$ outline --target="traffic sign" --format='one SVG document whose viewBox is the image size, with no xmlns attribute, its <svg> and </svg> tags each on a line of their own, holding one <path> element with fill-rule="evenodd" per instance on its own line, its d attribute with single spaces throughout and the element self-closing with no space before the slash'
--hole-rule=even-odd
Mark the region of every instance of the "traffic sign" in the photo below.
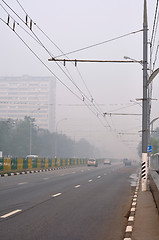
<svg viewBox="0 0 159 240">
<path fill-rule="evenodd" d="M 150 145 L 148 145 L 147 150 L 147 152 L 152 152 L 152 146 Z"/>
</svg>

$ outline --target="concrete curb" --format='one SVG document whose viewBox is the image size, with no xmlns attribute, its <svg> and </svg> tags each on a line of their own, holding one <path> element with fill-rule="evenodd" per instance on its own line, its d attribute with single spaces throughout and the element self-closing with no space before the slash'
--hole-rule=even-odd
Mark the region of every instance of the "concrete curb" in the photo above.
<svg viewBox="0 0 159 240">
<path fill-rule="evenodd" d="M 21 172 L 9 173 L 1 174 L 0 177 L 5 177 L 19 175 L 33 173 L 43 172 L 50 171 L 58 170 L 62 169 L 71 168 L 71 166 L 67 167 L 63 167 L 51 168 L 46 169 L 34 170 L 23 171 Z"/>
<path fill-rule="evenodd" d="M 128 221 L 125 231 L 124 240 L 132 240 L 132 234 L 134 225 L 135 217 L 136 210 L 137 204 L 137 200 L 139 188 L 140 182 L 140 175 L 139 175 L 135 191 L 134 195 L 132 199 L 131 207 L 130 212 L 128 219 Z"/>
</svg>

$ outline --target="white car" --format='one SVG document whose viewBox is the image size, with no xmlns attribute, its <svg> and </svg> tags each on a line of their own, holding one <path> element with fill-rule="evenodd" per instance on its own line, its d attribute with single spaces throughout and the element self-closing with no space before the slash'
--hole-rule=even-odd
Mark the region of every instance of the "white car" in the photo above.
<svg viewBox="0 0 159 240">
<path fill-rule="evenodd" d="M 111 161 L 109 160 L 104 160 L 104 165 L 111 165 Z"/>
<path fill-rule="evenodd" d="M 27 159 L 31 158 L 32 159 L 37 159 L 38 157 L 38 155 L 27 155 L 26 158 Z"/>
<path fill-rule="evenodd" d="M 98 161 L 94 159 L 89 159 L 87 162 L 87 166 L 93 166 L 97 167 L 98 165 Z"/>
</svg>

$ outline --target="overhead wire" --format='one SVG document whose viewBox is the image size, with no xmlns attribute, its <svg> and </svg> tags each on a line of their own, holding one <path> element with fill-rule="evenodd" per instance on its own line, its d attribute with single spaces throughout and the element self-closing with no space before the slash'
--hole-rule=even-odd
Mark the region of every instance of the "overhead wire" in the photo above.
<svg viewBox="0 0 159 240">
<path fill-rule="evenodd" d="M 70 52 L 68 52 L 63 55 L 59 55 L 54 58 L 62 57 L 62 56 L 71 54 L 85 50 L 101 45 L 105 44 L 106 43 L 110 42 L 123 38 L 127 36 L 129 36 L 133 34 L 139 33 L 140 32 L 144 30 L 142 29 L 138 30 L 134 32 L 131 32 L 120 36 L 118 37 L 113 38 L 108 40 L 103 41 L 99 43 L 93 44 L 86 47 L 81 48 Z"/>
<path fill-rule="evenodd" d="M 156 25 L 155 36 L 153 42 L 152 49 L 152 53 L 153 55 L 153 50 L 154 48 L 155 42 L 157 31 L 159 20 L 159 11 L 158 13 Z M 154 70 L 154 69 L 157 59 L 158 48 L 159 42 L 158 43 L 155 54 L 154 55 L 155 56 L 154 59 L 152 66 L 152 70 Z"/>
<path fill-rule="evenodd" d="M 25 45 L 34 55 L 50 72 L 54 77 L 58 79 L 61 83 L 63 85 L 74 95 L 79 99 L 81 100 L 81 98 L 70 89 L 66 84 L 62 82 L 60 78 L 58 78 L 58 76 L 44 63 L 40 58 L 29 46 L 20 36 L 14 29 L 7 24 L 10 29 L 14 31 L 14 32 L 17 36 Z M 0 19 L 1 21 L 6 24 L 6 23 L 1 17 Z M 19 23 L 18 23 L 14 20 L 17 25 L 19 25 Z"/>
<path fill-rule="evenodd" d="M 44 45 L 38 37 L 34 32 L 28 25 L 27 22 L 25 22 L 11 7 L 5 2 L 7 1 L 2 0 L 7 7 L 23 22 L 31 31 L 32 33 L 37 39 L 39 43 L 46 51 L 49 55 L 51 57 L 53 57 L 53 55 Z M 56 63 L 61 70 L 66 76 L 73 84 L 78 90 L 80 92 L 83 97 L 84 94 L 85 99 L 86 97 L 88 101 L 90 101 L 89 99 L 82 91 L 77 85 L 73 79 L 70 73 L 69 72 L 69 77 L 68 75 L 58 63 Z M 27 17 L 28 20 L 28 17 L 31 21 L 33 25 L 34 24 L 36 25 L 27 13 L 19 2 L 19 1 L 16 0 L 25 13 Z"/>
<path fill-rule="evenodd" d="M 154 56 L 154 61 L 153 58 L 153 54 L 155 47 L 156 37 L 158 25 L 159 19 L 159 13 L 158 9 L 159 5 L 159 0 L 157 0 L 156 3 L 154 18 L 153 23 L 151 38 L 150 43 L 150 75 L 152 74 L 155 68 L 156 61 L 157 61 L 159 45 L 159 40 L 158 43 Z M 151 113 L 151 109 L 152 105 L 151 103 L 152 95 L 153 83 L 151 83 L 150 85 L 149 83 L 148 90 L 149 107 L 149 116 Z"/>
<path fill-rule="evenodd" d="M 41 60 L 35 53 L 34 51 L 32 51 L 32 50 L 25 42 L 25 40 L 24 42 L 23 39 L 16 33 L 19 38 L 23 41 L 26 46 L 30 49 L 35 56 L 42 62 L 40 63 L 43 63 L 45 67 L 47 67 L 48 70 L 50 71 L 50 70 L 44 62 L 42 61 Z M 103 124 L 99 118 L 99 113 L 96 113 L 91 110 L 93 109 L 91 109 L 87 106 L 98 118 L 103 126 L 105 127 L 107 126 L 103 125 Z M 57 76 L 56 77 L 52 71 L 50 72 L 53 73 L 54 76 L 59 80 L 59 78 Z M 108 126 L 107 127 L 111 128 L 108 122 L 107 121 Z M 20 24 L 18 23 L 16 24 L 20 26 Z M 47 52 L 50 54 L 50 53 L 48 50 Z M 42 46 L 45 48 L 43 44 Z M 16 13 L 15 14 L 19 17 Z M 3 0 L 1 1 L 5 2 Z M 24 22 L 23 19 L 22 21 Z M 12 27 L 11 29 L 13 30 Z M 73 93 L 72 90 L 71 92 Z M 87 105 L 86 102 L 85 104 Z M 38 40 L 37 42 L 39 42 Z M 65 84 L 64 86 L 66 86 Z M 35 38 L 34 39 L 35 41 Z"/>
<path fill-rule="evenodd" d="M 88 100 L 92 102 L 92 104 L 93 106 L 95 102 L 94 98 L 91 93 L 82 75 L 78 67 L 76 65 L 76 69 L 82 81 L 90 96 L 91 100 Z M 56 45 L 58 44 L 55 44 L 49 36 L 36 24 L 36 26 L 44 35 L 52 44 L 54 44 L 55 47 L 65 56 L 66 56 L 67 59 L 69 59 L 67 55 Z M 99 111 L 99 109 L 96 110 Z M 101 113 L 102 115 L 102 110 Z"/>
<path fill-rule="evenodd" d="M 79 75 L 82 80 L 84 85 L 88 92 L 91 98 L 91 100 L 80 90 L 76 84 L 75 85 L 77 88 L 81 93 L 84 98 L 87 98 L 88 102 L 90 101 L 94 106 L 97 112 L 97 116 L 99 114 L 103 116 L 103 111 L 99 108 L 94 99 L 84 80 L 81 73 L 80 72 L 78 68 L 76 68 Z M 56 48 L 64 55 L 67 55 L 65 54 L 64 54 L 62 50 L 56 45 L 58 44 L 55 44 L 43 30 L 36 24 L 34 25 L 43 33 L 45 37 L 48 37 L 46 38 L 52 42 L 50 43 L 53 43 Z M 20 1 L 16 0 L 19 5 L 27 16 L 31 19 L 27 12 L 25 10 L 19 2 Z M 109 127 L 110 127 L 110 126 L 107 120 L 106 121 L 107 123 Z M 2 1 L 6 2 L 4 0 Z M 66 56 L 67 58 L 69 57 L 67 56 Z"/>
<path fill-rule="evenodd" d="M 54 72 L 50 70 L 52 69 L 48 68 L 48 67 L 38 56 L 29 46 L 20 36 L 20 35 L 15 32 L 16 34 L 20 39 L 29 49 L 41 62 L 54 76 L 58 80 L 73 94 L 79 99 L 82 100 L 82 98 L 78 98 L 80 97 L 72 91 L 66 84 L 61 81 L 62 80 L 58 78 L 58 76 L 53 73 Z M 10 17 L 14 22 L 15 23 L 20 27 L 32 37 L 33 37 L 30 33 L 23 28 L 18 22 L 14 20 L 14 18 L 10 16 Z M 9 14 L 5 8 L 0 4 L 0 5 L 5 11 L 8 15 L 9 15 Z M 10 27 L 9 24 L 7 24 L 9 28 L 13 30 L 14 29 Z M 6 23 L 2 18 L 0 19 L 5 23 Z M 32 39 L 36 40 L 38 42 L 35 38 Z"/>
<path fill-rule="evenodd" d="M 98 113 L 97 114 L 97 115 L 100 114 L 103 116 L 103 112 L 99 106 L 98 108 L 98 104 L 95 101 L 93 97 L 84 80 L 82 76 L 82 75 L 77 67 L 76 67 L 79 74 L 82 80 L 84 85 L 88 92 L 91 98 L 91 101 Z M 82 48 L 82 50 L 92 47 L 94 47 L 105 43 L 108 42 L 116 40 L 130 35 L 133 34 L 135 34 L 144 30 L 142 29 L 140 30 L 126 34 L 113 39 L 104 41 L 87 47 L 86 48 Z M 64 55 L 69 59 L 67 55 L 69 54 L 66 54 L 55 44 L 41 28 L 36 24 L 34 25 L 43 33 L 45 37 L 51 41 L 62 54 L 63 55 Z M 29 16 L 28 14 L 18 0 L 16 0 L 19 5 L 27 16 Z M 108 122 L 105 117 L 105 119 L 109 127 L 111 128 Z M 81 51 L 81 49 L 79 50 L 75 50 L 77 51 Z M 88 100 L 90 101 L 89 98 Z"/>
<path fill-rule="evenodd" d="M 156 50 L 156 52 L 154 56 L 154 61 L 152 65 L 152 59 L 153 53 L 155 46 L 156 37 L 158 25 L 159 19 L 159 10 L 158 12 L 159 4 L 159 0 L 157 0 L 156 4 L 154 17 L 152 31 L 150 43 L 150 68 L 153 72 L 155 65 L 155 64 L 157 60 L 158 47 L 159 43 L 158 44 Z"/>
<path fill-rule="evenodd" d="M 19 35 L 15 32 L 17 35 L 23 42 L 31 51 L 41 62 L 59 81 L 70 91 L 77 97 L 81 100 L 81 99 L 78 95 L 76 95 L 73 91 L 68 88 L 68 86 L 63 83 L 52 71 L 38 56 L 25 42 Z M 79 51 L 93 47 L 103 44 L 107 42 L 113 41 L 114 40 L 119 39 L 126 36 L 139 32 L 143 31 L 141 30 L 138 31 L 123 35 L 119 37 L 109 40 L 96 44 L 80 49 L 69 53 L 64 54 L 62 55 L 67 55 L 72 53 L 75 52 Z M 95 102 L 93 97 L 88 88 L 85 86 L 91 97 L 91 101 L 90 99 L 87 100 L 90 101 L 93 103 Z M 100 120 L 99 115 L 100 114 L 102 113 L 102 111 L 98 109 L 97 113 L 93 112 Z M 16 0 L 26 14 L 27 14 L 23 7 L 22 6 L 19 2 L 20 1 Z M 47 50 L 43 44 L 42 45 L 46 51 L 47 51 L 50 56 L 50 53 L 52 57 L 52 54 Z M 14 12 L 15 15 L 19 17 L 15 11 L 11 9 L 9 5 L 7 4 L 10 9 Z M 38 40 L 37 42 L 41 43 L 39 42 L 41 41 L 37 38 L 36 34 L 35 36 Z M 5 4 L 7 3 L 3 0 L 2 0 Z M 58 47 L 57 45 L 55 46 L 61 51 Z M 83 101 L 83 98 L 82 100 L 84 103 L 85 104 L 86 104 L 85 101 Z M 23 21 L 25 23 L 21 18 L 20 17 L 21 21 Z M 33 32 L 31 28 L 30 30 Z M 107 126 L 110 127 L 110 125 Z M 3 21 L 2 18 L 1 20 Z M 4 22 L 6 23 L 5 20 Z M 35 25 L 37 26 L 36 23 Z M 11 29 L 13 30 L 12 27 Z M 80 92 L 80 89 L 79 90 Z M 91 110 L 92 112 L 92 109 Z"/>
<path fill-rule="evenodd" d="M 1 18 L 0 19 L 4 24 L 8 24 L 7 25 L 10 29 L 14 31 L 14 32 L 17 36 L 24 44 L 33 54 L 45 67 L 61 84 L 65 86 L 67 90 L 68 90 L 75 96 L 80 100 L 82 101 L 84 100 L 80 97 L 69 88 L 55 73 L 44 63 L 45 62 L 40 59 L 40 58 L 29 46 L 21 37 L 15 30 L 15 26 L 14 29 L 5 21 Z M 84 103 L 91 112 L 97 117 L 98 117 L 98 118 L 103 126 L 104 126 L 98 116 L 97 116 L 98 114 L 93 110 L 92 109 L 85 101 Z M 10 16 L 11 18 L 14 22 L 15 25 L 16 23 L 19 27 L 21 25 L 15 20 L 14 19 L 14 18 Z M 0 6 L 2 6 L 1 3 Z"/>
<path fill-rule="evenodd" d="M 91 110 L 93 109 L 88 105 L 87 101 L 90 102 L 89 98 L 87 97 L 86 96 L 86 95 L 82 93 L 82 92 L 78 87 L 76 84 L 77 89 L 81 92 L 82 98 L 82 100 L 84 103 L 89 109 L 90 110 L 94 113 L 94 115 L 98 117 L 100 114 L 96 108 L 96 112 L 95 110 Z M 19 18 L 23 21 L 21 22 L 25 23 L 23 19 L 21 19 L 22 18 L 16 13 L 15 12 L 12 8 L 10 8 L 10 6 L 8 7 L 16 14 L 17 17 L 18 15 L 18 19 Z M 51 53 L 45 48 L 45 47 L 42 43 L 41 44 L 49 54 Z M 38 41 L 39 43 L 40 41 L 37 37 Z M 6 2 L 2 0 L 2 1 L 6 3 Z M 61 68 L 60 65 L 59 67 Z M 62 70 L 63 72 L 63 69 Z"/>
<path fill-rule="evenodd" d="M 91 102 L 95 105 L 97 109 L 100 113 L 101 114 L 103 114 L 103 112 L 101 108 L 99 107 L 97 106 L 99 106 L 98 103 L 97 103 L 92 95 L 92 94 L 86 84 L 85 80 L 84 80 L 82 75 L 77 65 L 76 68 L 84 85 L 85 85 L 85 87 L 87 90 L 91 98 Z M 36 23 L 36 26 L 44 35 L 49 41 L 53 43 L 56 48 L 63 54 L 59 56 L 64 56 L 68 59 L 70 58 L 68 57 L 66 52 L 65 54 L 50 38 Z M 132 34 L 142 31 L 143 30 L 140 30 L 135 32 L 129 33 Z M 106 121 L 107 123 L 110 128 L 110 125 L 106 119 Z M 92 46 L 100 45 L 101 43 L 97 44 Z M 117 37 L 116 39 L 119 39 L 122 37 Z M 123 35 L 126 36 L 130 34 L 125 34 L 127 35 Z M 107 42 L 111 41 L 112 40 L 108 40 Z M 102 42 L 105 43 L 106 43 L 106 41 Z M 114 40 L 115 40 L 115 38 L 113 39 Z M 19 0 L 15 0 L 17 1 Z"/>
<path fill-rule="evenodd" d="M 157 15 L 158 8 L 159 0 L 157 0 L 155 11 L 154 18 L 152 31 L 151 38 L 150 42 L 152 46 L 153 39 L 154 37 L 155 27 L 156 23 Z"/>
</svg>

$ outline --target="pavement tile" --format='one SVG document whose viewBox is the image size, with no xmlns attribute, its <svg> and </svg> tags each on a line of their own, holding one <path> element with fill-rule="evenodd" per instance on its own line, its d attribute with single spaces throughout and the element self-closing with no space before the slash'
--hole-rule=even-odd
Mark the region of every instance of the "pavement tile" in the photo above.
<svg viewBox="0 0 159 240">
<path fill-rule="evenodd" d="M 137 199 L 137 206 L 135 215 L 134 228 L 133 226 L 132 240 L 159 240 L 159 216 L 153 197 L 151 191 L 142 192 L 140 188 Z"/>
</svg>

